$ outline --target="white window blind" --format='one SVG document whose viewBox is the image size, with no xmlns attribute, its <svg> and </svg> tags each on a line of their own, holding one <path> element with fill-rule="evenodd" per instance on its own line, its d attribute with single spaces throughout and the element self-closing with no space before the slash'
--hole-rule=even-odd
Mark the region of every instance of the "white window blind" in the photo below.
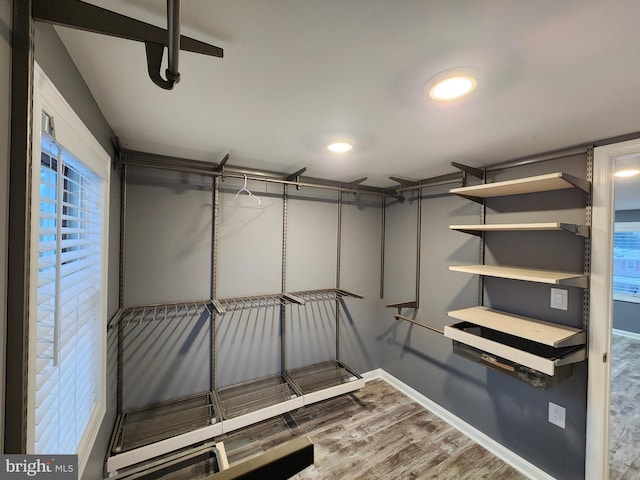
<svg viewBox="0 0 640 480">
<path fill-rule="evenodd" d="M 613 271 L 613 283 L 614 299 L 640 303 L 640 222 L 615 223 L 614 236 Z"/>
<path fill-rule="evenodd" d="M 35 453 L 72 454 L 76 452 L 95 407 L 99 403 L 100 385 L 100 333 L 102 305 L 101 300 L 101 258 L 103 181 L 69 153 L 43 135 L 40 171 L 40 203 L 38 247 L 37 342 Z"/>
<path fill-rule="evenodd" d="M 109 156 L 36 63 L 34 75 L 32 199 L 31 224 L 29 370 L 27 453 L 54 454 L 78 454 L 79 479 L 82 475 L 106 411 L 106 331 L 107 301 L 108 199 L 111 162 Z"/>
</svg>

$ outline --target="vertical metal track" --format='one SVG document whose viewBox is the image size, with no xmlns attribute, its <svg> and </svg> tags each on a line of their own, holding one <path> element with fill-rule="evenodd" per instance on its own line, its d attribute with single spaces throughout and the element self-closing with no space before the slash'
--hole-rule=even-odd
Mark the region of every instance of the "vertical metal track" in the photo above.
<svg viewBox="0 0 640 480">
<path fill-rule="evenodd" d="M 283 185 L 283 219 L 282 242 L 282 256 L 281 291 L 286 293 L 286 280 L 287 258 L 287 227 L 288 189 L 288 185 Z M 282 304 L 280 307 L 280 323 L 281 345 L 281 371 L 285 372 L 287 367 L 286 344 L 286 307 Z"/>
<path fill-rule="evenodd" d="M 384 299 L 384 287 L 385 265 L 385 236 L 386 224 L 385 226 L 386 218 L 386 198 L 383 196 L 381 196 L 381 238 L 380 261 L 380 299 Z"/>
<path fill-rule="evenodd" d="M 588 329 L 590 314 L 590 289 L 586 287 L 583 291 L 583 310 L 582 315 L 583 323 L 583 327 L 586 331 Z M 589 275 L 591 271 L 591 237 L 584 239 L 585 244 L 584 257 L 584 273 Z M 586 180 L 591 183 L 593 179 L 593 169 L 594 149 L 592 146 L 587 148 L 586 161 L 587 163 Z M 592 194 L 590 193 L 586 195 L 585 212 L 585 224 L 590 227 L 592 223 Z"/>
<path fill-rule="evenodd" d="M 484 306 L 485 277 L 482 275 L 478 275 L 478 291 L 477 295 L 478 305 Z M 482 231 L 479 237 L 479 265 L 485 265 L 485 238 L 486 232 Z M 484 225 L 486 222 L 486 199 L 483 198 L 480 204 L 480 224 Z M 486 176 L 487 172 L 486 167 L 483 171 L 482 183 L 485 184 L 487 179 Z"/>
<path fill-rule="evenodd" d="M 342 218 L 343 196 L 343 191 L 338 191 L 338 207 L 337 230 L 337 254 L 336 277 L 336 289 L 340 289 L 341 263 L 341 252 L 342 230 Z M 336 360 L 340 360 L 340 301 L 337 295 L 335 301 L 335 307 L 336 341 Z"/>
<path fill-rule="evenodd" d="M 32 112 L 34 64 L 33 59 L 33 22 L 31 16 L 32 0 L 15 1 L 11 2 L 12 16 L 11 119 L 9 173 L 8 249 L 7 279 L 6 334 L 6 366 L 4 453 L 25 454 L 27 446 L 29 327 L 29 304 L 31 229 L 32 130 L 33 126 Z"/>
<path fill-rule="evenodd" d="M 212 227 L 211 250 L 211 299 L 217 299 L 217 283 L 218 275 L 217 271 L 218 261 L 219 216 L 219 177 L 213 177 L 212 190 Z M 210 389 L 213 393 L 217 388 L 216 379 L 217 351 L 216 347 L 217 325 L 217 314 L 213 308 L 212 310 L 210 332 L 211 330 L 210 349 Z"/>
<path fill-rule="evenodd" d="M 119 285 L 118 298 L 119 308 L 124 308 L 125 304 L 125 265 L 126 226 L 127 188 L 127 174 L 128 168 L 126 164 L 121 165 L 120 192 L 120 217 L 119 272 Z M 117 359 L 117 412 L 119 416 L 123 411 L 123 393 L 124 371 L 123 358 L 124 344 L 124 328 L 123 323 L 121 320 L 118 324 Z"/>
<path fill-rule="evenodd" d="M 422 233 L 421 235 L 422 215 L 422 189 L 418 187 L 417 192 L 417 234 L 416 257 L 416 278 L 415 282 L 416 286 L 415 296 L 416 302 L 416 309 L 419 308 L 420 304 L 419 300 L 420 296 L 420 289 L 421 267 L 421 241 Z"/>
</svg>

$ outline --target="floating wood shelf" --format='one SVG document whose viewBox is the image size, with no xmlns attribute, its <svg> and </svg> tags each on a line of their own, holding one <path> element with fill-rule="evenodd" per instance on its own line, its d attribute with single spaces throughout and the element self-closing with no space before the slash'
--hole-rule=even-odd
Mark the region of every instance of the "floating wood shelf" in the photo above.
<svg viewBox="0 0 640 480">
<path fill-rule="evenodd" d="M 591 184 L 583 179 L 561 172 L 542 175 L 518 179 L 450 189 L 450 193 L 452 193 L 472 199 L 478 199 L 532 193 L 559 190 L 573 188 L 577 188 L 589 194 L 591 190 Z"/>
<path fill-rule="evenodd" d="M 450 317 L 501 332 L 533 341 L 556 348 L 579 345 L 584 345 L 586 341 L 586 332 L 583 330 L 501 311 L 481 306 L 447 312 Z"/>
<path fill-rule="evenodd" d="M 582 225 L 554 222 L 546 223 L 532 223 L 510 224 L 486 224 L 464 225 L 450 225 L 449 229 L 475 235 L 480 235 L 484 232 L 499 231 L 566 231 L 586 238 L 590 238 L 590 227 L 586 225 Z"/>
<path fill-rule="evenodd" d="M 586 360 L 586 346 L 575 346 L 559 348 L 555 348 L 499 332 L 467 322 L 463 322 L 453 325 L 445 326 L 444 333 L 446 337 L 479 350 L 483 360 L 493 363 L 504 370 L 516 372 L 520 365 L 553 377 L 557 368 Z M 513 366 L 507 362 L 514 362 Z"/>
<path fill-rule="evenodd" d="M 584 288 L 588 288 L 588 275 L 581 273 L 564 272 L 535 269 L 489 265 L 462 265 L 458 266 L 450 266 L 448 270 L 500 278 L 528 281 L 556 285 L 570 286 Z"/>
</svg>

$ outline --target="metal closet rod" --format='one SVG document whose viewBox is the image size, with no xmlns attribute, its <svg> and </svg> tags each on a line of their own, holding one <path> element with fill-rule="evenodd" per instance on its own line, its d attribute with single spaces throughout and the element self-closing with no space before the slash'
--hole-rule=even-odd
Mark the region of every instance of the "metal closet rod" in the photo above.
<svg viewBox="0 0 640 480">
<path fill-rule="evenodd" d="M 246 168 L 224 164 L 222 168 L 213 163 L 181 158 L 175 158 L 141 152 L 129 151 L 125 150 L 122 161 L 124 165 L 158 169 L 205 175 L 223 177 L 237 178 L 257 181 L 302 187 L 314 188 L 360 194 L 397 198 L 396 194 L 388 193 L 382 188 L 375 187 L 357 186 L 357 183 L 339 182 L 311 177 L 302 177 L 293 173 L 293 177 L 304 180 L 288 180 L 292 175 L 269 171 Z M 343 188 L 344 184 L 355 185 Z M 302 173 L 304 170 L 295 173 Z"/>
</svg>

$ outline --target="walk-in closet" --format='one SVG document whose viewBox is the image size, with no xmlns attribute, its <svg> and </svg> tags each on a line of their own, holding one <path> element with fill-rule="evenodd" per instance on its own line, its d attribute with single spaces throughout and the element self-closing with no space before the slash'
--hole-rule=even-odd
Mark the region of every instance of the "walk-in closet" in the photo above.
<svg viewBox="0 0 640 480">
<path fill-rule="evenodd" d="M 633 313 L 640 302 L 640 204 L 631 193 L 640 191 L 640 67 L 637 6 L 633 0 L 564 2 L 328 0 L 320 2 L 233 0 L 0 0 L 0 193 L 0 315 L 0 478 L 37 466 L 81 480 L 318 479 L 490 478 L 514 480 L 617 480 L 640 477 L 640 458 L 626 419 L 623 396 L 640 386 L 611 389 L 611 375 L 634 370 L 610 365 L 630 356 L 640 331 Z M 613 336 L 625 335 L 625 349 L 612 347 Z"/>
</svg>

